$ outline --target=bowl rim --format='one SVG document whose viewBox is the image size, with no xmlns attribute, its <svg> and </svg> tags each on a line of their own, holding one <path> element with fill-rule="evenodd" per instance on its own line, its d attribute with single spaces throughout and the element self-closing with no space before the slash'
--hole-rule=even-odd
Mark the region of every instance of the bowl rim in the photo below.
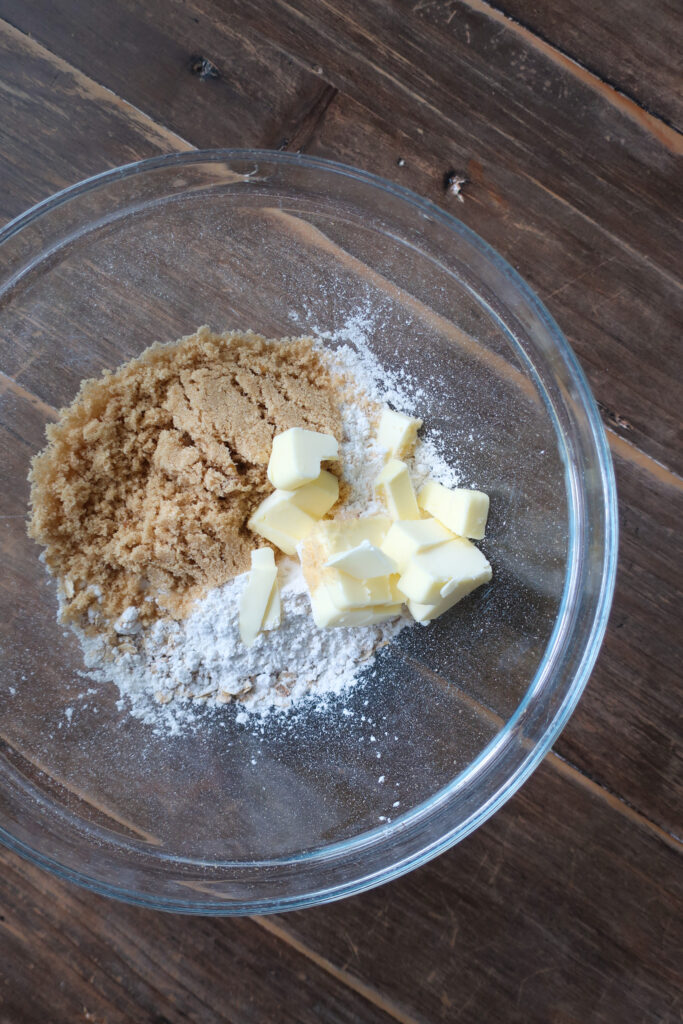
<svg viewBox="0 0 683 1024">
<path fill-rule="evenodd" d="M 94 891 L 145 906 L 188 913 L 215 914 L 266 913 L 308 907 L 357 893 L 406 873 L 450 848 L 488 819 L 519 789 L 545 756 L 572 713 L 587 682 L 604 637 L 615 587 L 618 547 L 618 519 L 616 489 L 611 455 L 602 419 L 584 373 L 568 341 L 545 305 L 520 275 L 491 245 L 449 212 L 411 190 L 372 173 L 326 158 L 266 149 L 225 148 L 167 153 L 113 168 L 79 181 L 32 206 L 0 229 L 0 249 L 10 238 L 61 206 L 113 182 L 159 169 L 202 163 L 240 163 L 258 161 L 295 166 L 347 178 L 390 195 L 460 236 L 477 250 L 514 287 L 548 333 L 579 397 L 601 482 L 604 535 L 599 592 L 595 600 L 590 629 L 581 656 L 563 700 L 542 735 L 493 796 L 466 819 L 419 850 L 396 862 L 391 861 L 367 876 L 305 894 L 237 902 L 187 901 L 165 897 L 161 899 L 103 882 L 27 845 L 0 826 L 0 841 L 38 865 Z M 577 532 L 570 523 L 565 586 L 554 626 L 539 664 L 518 707 L 479 754 L 445 786 L 391 822 L 317 849 L 261 862 L 209 861 L 156 852 L 155 859 L 177 865 L 188 865 L 235 870 L 258 867 L 325 863 L 358 853 L 369 846 L 377 845 L 429 818 L 437 808 L 443 807 L 505 744 L 531 703 L 557 639 L 567 601 Z M 42 802 L 46 799 L 29 783 L 22 779 L 22 788 L 29 788 L 32 797 Z M 577 513 L 570 493 L 568 499 L 570 518 Z M 126 840 L 117 841 L 117 847 L 126 847 Z M 48 800 L 51 809 L 63 811 Z M 476 299 L 486 307 L 481 294 Z"/>
</svg>

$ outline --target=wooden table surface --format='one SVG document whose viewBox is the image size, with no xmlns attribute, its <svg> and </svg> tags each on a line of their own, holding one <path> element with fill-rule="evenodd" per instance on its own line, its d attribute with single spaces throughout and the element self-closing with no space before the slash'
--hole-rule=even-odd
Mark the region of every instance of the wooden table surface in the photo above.
<svg viewBox="0 0 683 1024">
<path fill-rule="evenodd" d="M 491 821 L 450 852 L 392 884 L 330 906 L 278 917 L 225 920 L 176 918 L 115 903 L 58 881 L 4 850 L 0 855 L 0 1024 L 31 1022 L 387 1022 L 531 1022 L 563 1024 L 669 1022 L 681 1020 L 681 875 L 678 860 L 681 813 L 680 683 L 681 649 L 681 293 L 679 280 L 683 104 L 679 71 L 683 24 L 676 0 L 297 0 L 0 0 L 0 217 L 7 220 L 48 195 L 95 172 L 152 155 L 196 147 L 255 146 L 304 151 L 357 165 L 412 188 L 451 211 L 507 257 L 545 301 L 573 345 L 599 401 L 615 464 L 620 498 L 620 568 L 609 630 L 590 684 L 568 727 L 533 778 Z M 464 180 L 459 196 L 444 187 L 450 173 Z"/>
</svg>

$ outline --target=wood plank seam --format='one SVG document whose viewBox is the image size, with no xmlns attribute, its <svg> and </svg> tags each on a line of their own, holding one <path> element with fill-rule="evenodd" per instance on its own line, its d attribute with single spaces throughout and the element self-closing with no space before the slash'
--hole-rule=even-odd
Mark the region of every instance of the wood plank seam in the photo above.
<svg viewBox="0 0 683 1024">
<path fill-rule="evenodd" d="M 104 93 L 117 108 L 131 113 L 136 123 L 154 128 L 162 137 L 171 142 L 177 142 L 182 151 L 198 149 L 177 133 L 87 75 L 44 46 L 27 36 L 9 22 L 0 19 L 0 25 L 6 25 L 14 34 L 37 52 L 49 55 L 60 69 L 70 73 L 85 83 L 93 83 Z M 528 176 L 531 182 L 588 222 L 595 229 L 608 236 L 614 244 L 622 248 L 635 258 L 644 262 L 658 272 L 677 288 L 681 288 L 680 279 L 658 264 L 645 254 L 635 249 L 566 199 L 549 189 L 532 176 Z M 443 118 L 448 124 L 448 117 L 422 97 L 387 72 L 382 71 L 383 75 L 392 81 L 396 87 L 408 93 L 415 102 L 428 108 L 436 115 Z M 490 6 L 482 0 L 461 0 L 475 10 L 479 10 L 479 3 L 486 14 Z M 335 96 L 330 96 L 315 127 L 322 123 Z M 281 0 L 280 5 L 296 16 L 303 17 L 300 13 Z M 683 153 L 683 137 L 671 130 L 678 140 L 678 152 Z M 294 55 L 287 53 L 288 57 L 300 66 L 308 66 Z M 319 96 L 313 106 L 314 110 L 320 102 Z M 507 16 L 501 16 L 507 25 Z M 328 82 L 330 90 L 335 88 Z M 490 8 L 491 12 L 496 13 L 494 8 Z M 528 34 L 534 38 L 533 33 Z"/>
<path fill-rule="evenodd" d="M 635 100 L 575 59 L 514 18 L 484 0 L 447 0 L 447 5 L 460 3 L 504 26 L 522 38 L 527 43 L 577 78 L 584 84 L 595 90 L 613 106 L 650 133 L 672 153 L 683 154 L 683 136 L 663 118 L 645 109 Z M 415 12 L 432 5 L 438 0 L 419 0 L 413 8 Z"/>
<path fill-rule="evenodd" d="M 390 1016 L 400 1024 L 420 1024 L 417 1020 L 395 1004 L 386 999 L 382 994 L 345 969 L 337 967 L 329 960 L 316 952 L 305 944 L 274 918 L 254 915 L 249 918 L 265 930 L 291 947 L 300 954 L 306 957 L 337 980 L 353 990 L 374 1006 Z"/>
<path fill-rule="evenodd" d="M 526 39 L 532 37 L 540 41 L 543 45 L 543 52 L 555 51 L 561 58 L 562 67 L 569 67 L 572 63 L 598 81 L 603 83 L 611 89 L 620 97 L 641 110 L 647 115 L 664 124 L 674 132 L 680 134 L 675 125 L 664 115 L 657 112 L 628 92 L 616 82 L 593 69 L 580 59 L 568 53 L 537 29 L 534 29 L 519 18 L 508 13 L 501 6 L 481 0 L 483 5 L 498 13 L 521 35 Z M 477 0 L 459 0 L 474 8 L 477 4 Z"/>
<path fill-rule="evenodd" d="M 593 795 L 607 803 L 612 809 L 644 830 L 654 835 L 666 845 L 678 852 L 683 852 L 683 839 L 659 825 L 636 808 L 623 797 L 592 777 L 588 772 L 572 763 L 552 749 L 545 755 L 545 761 L 560 774 L 593 793 Z M 455 687 L 460 698 L 475 714 L 479 715 L 497 729 L 501 730 L 506 723 L 501 715 L 488 705 L 467 693 L 421 662 L 415 662 L 421 672 L 431 677 L 441 684 Z M 407 656 L 408 661 L 414 660 Z"/>
<path fill-rule="evenodd" d="M 663 843 L 677 853 L 683 853 L 683 838 L 663 828 L 652 821 L 623 797 L 596 780 L 588 773 L 552 750 L 546 756 L 546 760 L 553 766 L 558 773 L 593 793 L 598 798 L 604 801 L 614 810 L 644 830 L 654 835 Z"/>
<path fill-rule="evenodd" d="M 665 267 L 656 262 L 649 256 L 632 246 L 625 240 L 616 235 L 608 228 L 598 222 L 588 213 L 582 210 L 573 203 L 548 187 L 529 173 L 528 178 L 534 185 L 590 224 L 594 229 L 607 236 L 617 246 L 621 248 L 632 257 L 644 263 L 649 267 L 653 269 L 675 287 L 680 290 L 683 286 L 679 277 L 672 273 Z"/>
<path fill-rule="evenodd" d="M 613 243 L 658 272 L 677 288 L 681 287 L 680 280 L 651 258 L 633 247 L 602 224 L 598 222 L 568 199 L 558 195 L 531 175 L 527 174 L 528 180 L 582 218 L 596 230 L 610 238 Z M 429 111 L 434 118 L 442 122 L 445 130 L 457 127 L 457 122 L 445 112 L 412 88 L 400 77 L 378 64 L 372 64 L 373 70 L 385 80 L 394 90 L 407 96 L 411 102 Z M 658 138 L 669 151 L 683 156 L 683 136 L 662 125 L 666 132 L 666 140 L 659 139 L 659 134 L 646 124 L 645 129 Z M 276 0 L 279 7 L 294 19 L 309 25 L 307 16 L 285 0 Z M 474 10 L 489 15 L 488 5 L 481 0 L 461 0 Z M 288 51 L 279 48 L 301 67 L 308 67 L 307 63 Z M 508 141 L 513 140 L 500 125 L 490 125 L 497 133 Z M 323 0 L 319 1 L 333 14 L 335 9 Z M 588 85 L 602 94 L 592 81 Z M 366 55 L 362 54 L 359 58 L 368 64 Z M 642 111 L 643 117 L 657 121 Z M 363 104 L 354 93 L 354 101 Z M 501 18 L 507 26 L 507 19 Z M 567 59 L 569 65 L 575 63 Z M 605 84 L 604 89 L 611 91 Z M 530 33 L 530 38 L 537 38 Z"/>
<path fill-rule="evenodd" d="M 137 124 L 144 130 L 153 130 L 160 138 L 177 145 L 182 151 L 193 150 L 197 148 L 177 133 L 151 118 L 142 110 L 118 95 L 106 86 L 87 75 L 5 19 L 0 19 L 0 26 L 9 36 L 14 38 L 24 47 L 50 60 L 58 70 L 71 76 L 75 82 L 83 86 L 87 94 L 94 98 L 99 94 L 104 102 L 122 112 L 128 119 Z"/>
</svg>

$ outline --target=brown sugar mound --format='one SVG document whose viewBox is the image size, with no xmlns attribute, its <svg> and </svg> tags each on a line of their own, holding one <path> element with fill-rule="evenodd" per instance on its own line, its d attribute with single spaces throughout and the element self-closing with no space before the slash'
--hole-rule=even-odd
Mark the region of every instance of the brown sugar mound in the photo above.
<svg viewBox="0 0 683 1024">
<path fill-rule="evenodd" d="M 33 460 L 29 535 L 45 546 L 46 564 L 62 583 L 65 620 L 87 622 L 89 616 L 112 621 L 133 604 L 143 625 L 160 615 L 184 616 L 197 597 L 248 569 L 254 538 L 245 525 L 252 511 L 272 488 L 265 476 L 274 434 L 296 426 L 341 436 L 340 416 L 330 375 L 311 339 L 268 340 L 251 332 L 216 335 L 206 327 L 172 345 L 155 345 L 119 369 L 83 383 L 75 400 L 47 430 L 49 445 Z"/>
</svg>

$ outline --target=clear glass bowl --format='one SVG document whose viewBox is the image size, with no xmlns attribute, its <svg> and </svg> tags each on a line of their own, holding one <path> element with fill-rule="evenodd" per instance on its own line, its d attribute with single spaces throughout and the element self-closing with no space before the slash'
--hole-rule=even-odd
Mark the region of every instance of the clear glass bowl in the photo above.
<svg viewBox="0 0 683 1024">
<path fill-rule="evenodd" d="M 353 893 L 400 875 L 462 839 L 510 797 L 543 757 L 575 706 L 599 650 L 613 591 L 617 545 L 616 500 L 610 456 L 596 406 L 569 346 L 544 307 L 506 262 L 451 215 L 398 186 L 344 166 L 303 156 L 269 152 L 217 151 L 165 156 L 114 170 L 66 190 L 19 217 L 0 234 L 0 518 L 3 558 L 0 619 L 2 729 L 0 815 L 3 842 L 42 866 L 102 893 L 165 910 L 218 914 L 259 913 L 307 906 Z M 405 630 L 343 702 L 350 715 L 306 708 L 257 728 L 236 724 L 234 706 L 205 714 L 199 729 L 181 736 L 161 735 L 117 707 L 117 691 L 84 679 L 78 642 L 55 621 L 55 592 L 25 531 L 29 460 L 42 446 L 49 411 L 71 401 L 81 380 L 128 359 L 156 340 L 173 340 L 205 322 L 218 329 L 248 326 L 269 336 L 362 330 L 385 365 L 408 369 L 425 390 L 419 411 L 465 479 L 491 493 L 492 509 L 486 546 L 495 580 L 431 626 Z"/>
</svg>

